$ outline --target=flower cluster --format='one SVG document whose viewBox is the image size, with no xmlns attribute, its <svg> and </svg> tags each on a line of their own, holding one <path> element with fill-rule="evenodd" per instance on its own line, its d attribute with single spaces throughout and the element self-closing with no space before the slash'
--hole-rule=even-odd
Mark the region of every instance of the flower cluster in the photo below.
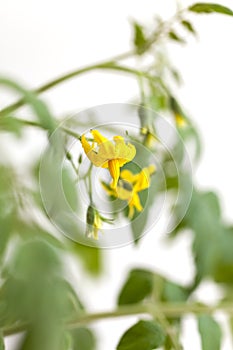
<svg viewBox="0 0 233 350">
<path fill-rule="evenodd" d="M 90 142 L 85 135 L 81 135 L 81 140 L 82 146 L 88 158 L 96 167 L 100 167 L 108 169 L 113 181 L 108 185 L 102 182 L 102 185 L 108 195 L 127 202 L 129 210 L 128 218 L 132 219 L 136 211 L 141 212 L 143 207 L 140 201 L 139 192 L 149 188 L 151 175 L 155 172 L 156 168 L 152 165 L 142 169 L 139 173 L 133 174 L 130 170 L 126 169 L 121 170 L 122 167 L 133 160 L 136 154 L 136 149 L 134 145 L 125 142 L 124 138 L 120 136 L 113 136 L 113 142 L 105 137 L 98 130 L 91 130 L 90 132 L 93 138 Z M 93 216 L 93 220 L 89 220 L 88 227 L 89 237 L 91 235 L 96 239 L 98 239 L 98 230 L 101 226 L 99 213 L 96 210 Z"/>
</svg>

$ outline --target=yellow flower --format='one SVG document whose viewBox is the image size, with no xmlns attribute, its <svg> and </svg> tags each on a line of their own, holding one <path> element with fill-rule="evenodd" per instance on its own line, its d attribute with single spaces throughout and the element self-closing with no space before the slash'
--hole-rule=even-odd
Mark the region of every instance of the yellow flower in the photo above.
<svg viewBox="0 0 233 350">
<path fill-rule="evenodd" d="M 120 179 L 116 188 L 114 190 L 112 183 L 109 188 L 106 184 L 102 183 L 104 188 L 109 195 L 113 196 L 122 200 L 126 200 L 128 202 L 129 210 L 129 218 L 132 219 L 135 213 L 135 209 L 140 212 L 143 210 L 140 200 L 138 192 L 139 192 L 150 187 L 150 179 L 151 175 L 155 172 L 156 168 L 154 165 L 151 165 L 142 169 L 140 173 L 134 174 L 129 170 L 125 170 L 121 171 L 120 175 Z"/>
<path fill-rule="evenodd" d="M 112 187 L 116 189 L 120 173 L 120 168 L 125 164 L 131 161 L 135 157 L 136 151 L 135 147 L 131 143 L 126 144 L 123 137 L 119 136 L 113 136 L 114 143 L 102 135 L 99 131 L 95 130 L 90 130 L 94 140 L 91 145 L 83 134 L 81 137 L 82 146 L 87 156 L 90 160 L 95 166 L 104 168 L 108 168 L 111 175 L 113 179 L 113 183 Z"/>
</svg>

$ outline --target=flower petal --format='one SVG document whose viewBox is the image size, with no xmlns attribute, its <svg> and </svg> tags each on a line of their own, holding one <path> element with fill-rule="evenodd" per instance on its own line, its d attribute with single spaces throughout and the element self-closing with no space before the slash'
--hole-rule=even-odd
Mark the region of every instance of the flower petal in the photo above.
<svg viewBox="0 0 233 350">
<path fill-rule="evenodd" d="M 94 142 L 98 143 L 99 144 L 110 141 L 105 137 L 97 130 L 92 130 L 90 131 L 93 136 L 94 140 Z"/>
<path fill-rule="evenodd" d="M 131 201 L 130 204 L 134 206 L 137 210 L 137 211 L 141 212 L 143 209 L 143 208 L 140 201 L 139 195 L 136 193 L 134 193 Z"/>
<path fill-rule="evenodd" d="M 115 147 L 115 157 L 119 159 L 120 163 L 120 166 L 122 166 L 126 163 L 130 161 L 134 158 L 136 154 L 136 150 L 135 146 L 129 143 L 130 144 L 126 144 L 122 136 L 114 136 L 114 138 L 113 138 L 116 144 Z"/>
<path fill-rule="evenodd" d="M 122 170 L 120 174 L 121 179 L 125 180 L 131 183 L 133 183 L 135 179 L 135 176 L 130 170 L 126 169 L 124 170 Z"/>
<path fill-rule="evenodd" d="M 111 159 L 110 161 L 109 159 L 108 165 L 109 171 L 113 179 L 112 188 L 115 189 L 116 189 L 120 173 L 120 168 L 118 159 Z"/>
<path fill-rule="evenodd" d="M 88 154 L 93 148 L 94 147 L 90 145 L 86 138 L 84 134 L 81 136 L 81 143 L 84 150 L 87 155 L 88 155 Z"/>
<path fill-rule="evenodd" d="M 150 185 L 150 176 L 154 173 L 156 169 L 154 165 L 150 165 L 149 167 L 145 168 L 143 168 L 141 172 L 135 176 L 137 177 L 135 183 L 134 187 L 134 191 L 138 192 L 143 190 L 149 187 Z"/>
</svg>

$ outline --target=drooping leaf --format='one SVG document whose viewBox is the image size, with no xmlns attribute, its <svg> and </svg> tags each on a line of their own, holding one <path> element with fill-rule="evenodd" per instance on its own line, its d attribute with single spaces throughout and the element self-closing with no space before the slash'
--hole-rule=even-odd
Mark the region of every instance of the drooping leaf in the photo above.
<svg viewBox="0 0 233 350">
<path fill-rule="evenodd" d="M 208 315 L 200 315 L 198 318 L 198 329 L 200 334 L 202 347 L 202 350 L 220 350 L 221 348 L 221 340 L 222 334 L 221 329 L 219 325 L 214 319 L 212 316 Z"/>
<path fill-rule="evenodd" d="M 130 328 L 124 333 L 117 346 L 117 350 L 149 350 L 156 349 L 160 347 L 164 344 L 165 338 L 164 332 L 160 326 L 156 322 L 150 321 L 141 320 Z"/>
<path fill-rule="evenodd" d="M 122 288 L 118 297 L 118 305 L 131 304 L 140 302 L 143 300 L 152 293 L 153 287 L 153 273 L 147 270 L 139 269 L 135 269 L 131 271 L 127 279 Z"/>
<path fill-rule="evenodd" d="M 189 7 L 189 11 L 197 13 L 218 13 L 233 16 L 233 11 L 230 9 L 226 7 L 219 4 L 213 3 L 197 3 Z"/>
</svg>

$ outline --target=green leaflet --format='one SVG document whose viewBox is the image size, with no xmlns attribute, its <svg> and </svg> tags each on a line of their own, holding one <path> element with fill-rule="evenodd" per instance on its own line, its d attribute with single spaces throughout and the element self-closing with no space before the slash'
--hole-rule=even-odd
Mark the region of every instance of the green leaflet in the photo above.
<svg viewBox="0 0 233 350">
<path fill-rule="evenodd" d="M 173 302 L 181 302 L 187 300 L 188 296 L 187 290 L 183 287 L 175 283 L 164 278 L 164 277 L 149 270 L 141 269 L 134 269 L 130 271 L 128 276 L 119 294 L 118 299 L 118 305 L 124 305 L 138 303 L 143 301 L 144 299 L 152 297 L 158 301 Z"/>
<path fill-rule="evenodd" d="M 186 30 L 194 35 L 196 35 L 196 31 L 193 26 L 191 22 L 186 20 L 183 20 L 182 19 L 181 24 Z"/>
<path fill-rule="evenodd" d="M 118 305 L 131 304 L 136 303 L 141 301 L 151 294 L 153 289 L 153 273 L 149 271 L 141 269 L 135 269 L 130 272 L 130 273 L 119 295 L 118 300 Z"/>
<path fill-rule="evenodd" d="M 76 257 L 80 260 L 87 272 L 94 276 L 95 276 L 99 275 L 102 271 L 103 266 L 102 263 L 102 252 L 97 246 L 95 247 L 91 247 L 86 245 L 80 244 L 77 242 L 70 242 L 69 247 L 70 247 L 70 251 L 74 253 Z"/>
<path fill-rule="evenodd" d="M 0 119 L 0 131 L 8 132 L 12 133 L 17 137 L 21 137 L 22 135 L 22 131 L 23 125 L 20 120 L 17 120 L 19 119 L 6 115 L 8 116 L 1 116 Z"/>
<path fill-rule="evenodd" d="M 197 13 L 218 13 L 233 16 L 233 11 L 230 9 L 224 6 L 218 4 L 212 3 L 197 3 L 189 7 L 189 11 Z"/>
<path fill-rule="evenodd" d="M 182 44 L 186 43 L 184 42 L 186 41 L 182 38 L 176 33 L 174 31 L 170 31 L 168 35 L 171 40 L 178 42 Z"/>
<path fill-rule="evenodd" d="M 23 95 L 23 99 L 29 104 L 34 111 L 38 119 L 42 126 L 43 127 L 51 132 L 56 128 L 56 124 L 47 106 L 40 100 L 37 97 L 34 93 L 29 91 L 25 89 L 20 85 L 12 80 L 1 77 L 0 78 L 0 85 L 3 85 L 9 88 L 18 92 Z"/>
<path fill-rule="evenodd" d="M 149 350 L 156 349 L 160 347 L 164 344 L 165 338 L 164 332 L 160 326 L 156 322 L 150 321 L 141 320 L 126 331 L 121 338 L 117 346 L 117 350 Z"/>
<path fill-rule="evenodd" d="M 219 325 L 214 319 L 212 316 L 206 315 L 200 315 L 198 318 L 198 327 L 199 333 L 201 338 L 202 350 L 220 350 L 221 348 L 221 340 L 222 334 L 221 329 Z"/>
<path fill-rule="evenodd" d="M 145 51 L 145 48 L 147 41 L 146 37 L 144 33 L 144 29 L 141 25 L 136 22 L 133 23 L 134 37 L 134 45 L 136 49 L 138 54 L 140 55 L 141 54 Z"/>
</svg>

